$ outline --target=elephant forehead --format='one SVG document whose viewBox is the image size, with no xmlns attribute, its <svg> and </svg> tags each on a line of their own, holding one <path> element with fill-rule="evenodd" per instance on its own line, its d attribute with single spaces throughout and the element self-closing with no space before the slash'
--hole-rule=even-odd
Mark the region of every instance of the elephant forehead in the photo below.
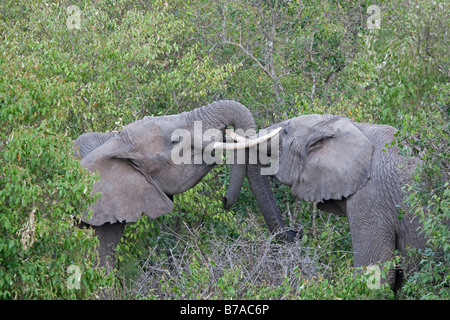
<svg viewBox="0 0 450 320">
<path fill-rule="evenodd" d="M 313 131 L 320 131 L 326 128 L 331 121 L 336 121 L 342 118 L 339 116 L 328 115 L 328 114 L 323 115 L 313 114 L 309 115 L 305 115 L 297 117 L 291 120 L 289 124 L 288 132 L 293 134 L 296 136 L 300 136 L 304 135 L 309 134 Z"/>
<path fill-rule="evenodd" d="M 189 127 L 187 121 L 174 115 L 175 116 L 149 117 L 145 117 L 144 119 L 136 121 L 123 128 L 122 132 L 128 141 L 130 143 L 136 146 L 140 145 L 151 146 L 157 149 L 159 145 L 163 149 L 166 145 L 166 143 L 174 131 L 181 128 Z"/>
<path fill-rule="evenodd" d="M 175 129 L 186 127 L 187 123 L 183 119 L 176 115 L 171 116 L 151 117 L 145 117 L 141 120 L 136 121 L 125 127 L 124 129 L 132 131 L 136 134 L 141 134 L 139 135 L 147 134 L 154 135 L 167 136 L 171 134 Z"/>
<path fill-rule="evenodd" d="M 292 119 L 289 123 L 289 125 L 287 129 L 288 135 L 288 136 L 293 137 L 300 137 L 305 136 L 309 134 L 311 129 L 321 121 L 321 116 L 319 115 L 305 115 Z"/>
<path fill-rule="evenodd" d="M 306 127 L 312 127 L 323 121 L 324 121 L 326 116 L 322 115 L 315 114 L 311 114 L 309 115 L 305 115 L 297 117 L 293 119 L 291 119 L 290 123 L 290 127 L 293 128 L 298 128 L 298 129 Z"/>
</svg>

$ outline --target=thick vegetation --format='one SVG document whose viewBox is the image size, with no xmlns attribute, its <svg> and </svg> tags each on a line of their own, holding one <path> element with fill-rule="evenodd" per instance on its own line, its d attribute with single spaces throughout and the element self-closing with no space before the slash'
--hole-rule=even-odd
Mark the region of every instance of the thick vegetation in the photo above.
<svg viewBox="0 0 450 320">
<path fill-rule="evenodd" d="M 175 211 L 155 220 L 143 218 L 133 225 L 128 225 L 117 253 L 119 269 L 104 278 L 102 270 L 94 268 L 96 241 L 90 230 L 76 227 L 78 219 L 94 200 L 90 192 L 96 177 L 88 174 L 72 157 L 71 141 L 83 132 L 115 130 L 144 116 L 174 114 L 194 109 L 217 99 L 235 99 L 250 108 L 259 127 L 307 113 L 341 114 L 357 121 L 389 124 L 401 129 L 396 139 L 405 155 L 421 157 L 422 161 L 402 208 L 420 216 L 429 239 L 429 249 L 423 252 L 412 251 L 409 255 L 390 262 L 402 265 L 407 279 L 397 299 L 449 299 L 449 291 L 449 136 L 448 118 L 450 102 L 448 26 L 449 4 L 444 1 L 388 1 L 368 11 L 371 1 L 197 0 L 151 1 L 78 1 L 76 9 L 67 1 L 1 1 L 0 10 L 0 298 L 7 299 L 97 298 L 108 287 L 112 297 L 128 299 L 168 299 L 172 298 L 211 299 L 390 299 L 394 296 L 387 287 L 370 282 L 376 277 L 368 271 L 353 275 L 350 233 L 346 219 L 318 211 L 314 205 L 296 201 L 285 187 L 273 180 L 274 190 L 287 223 L 302 223 L 306 234 L 302 242 L 288 245 L 279 243 L 268 232 L 246 182 L 235 209 L 226 212 L 221 205 L 229 174 L 227 166 L 218 166 L 194 188 L 175 198 Z M 375 21 L 379 11 L 381 21 Z"/>
</svg>

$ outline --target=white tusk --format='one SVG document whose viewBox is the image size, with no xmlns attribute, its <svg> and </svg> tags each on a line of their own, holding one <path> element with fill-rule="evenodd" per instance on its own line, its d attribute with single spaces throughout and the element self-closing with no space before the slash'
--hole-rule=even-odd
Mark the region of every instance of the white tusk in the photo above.
<svg viewBox="0 0 450 320">
<path fill-rule="evenodd" d="M 263 136 L 259 137 L 255 139 L 247 139 L 234 133 L 233 133 L 229 136 L 233 138 L 234 134 L 235 135 L 239 137 L 234 140 L 241 141 L 237 143 L 231 143 L 215 142 L 213 146 L 214 149 L 231 150 L 233 150 L 249 148 L 256 145 L 266 141 L 271 138 L 273 137 L 281 131 L 281 126 L 273 131 Z M 228 135 L 231 132 L 227 132 Z"/>
<path fill-rule="evenodd" d="M 236 141 L 237 142 L 245 142 L 247 139 L 244 137 L 235 133 L 235 132 L 228 129 L 225 130 L 227 136 Z"/>
</svg>

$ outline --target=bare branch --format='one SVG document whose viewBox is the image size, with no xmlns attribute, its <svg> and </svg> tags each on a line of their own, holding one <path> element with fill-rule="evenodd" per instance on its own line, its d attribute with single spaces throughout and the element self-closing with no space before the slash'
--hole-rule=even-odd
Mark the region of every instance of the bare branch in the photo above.
<svg viewBox="0 0 450 320">
<path fill-rule="evenodd" d="M 242 52 L 258 64 L 259 66 L 272 80 L 276 80 L 276 79 L 264 65 L 245 48 L 240 44 L 227 40 L 223 40 L 222 39 L 221 44 L 226 44 L 235 46 L 241 49 Z"/>
</svg>

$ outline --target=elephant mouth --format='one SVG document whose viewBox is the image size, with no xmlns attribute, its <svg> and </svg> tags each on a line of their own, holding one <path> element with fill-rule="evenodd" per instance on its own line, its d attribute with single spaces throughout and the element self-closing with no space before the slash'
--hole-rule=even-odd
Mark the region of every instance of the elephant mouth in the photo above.
<svg viewBox="0 0 450 320">
<path fill-rule="evenodd" d="M 280 179 L 280 175 L 282 175 L 281 169 L 282 161 L 283 152 L 282 143 L 279 143 L 278 155 L 277 159 L 279 167 L 279 168 L 275 174 L 273 175 L 277 180 L 281 181 Z"/>
<path fill-rule="evenodd" d="M 286 172 L 286 168 L 288 168 L 289 161 L 287 161 L 283 155 L 283 149 L 282 144 L 281 142 L 279 146 L 278 157 L 278 165 L 279 167 L 277 171 L 277 172 L 272 176 L 283 184 L 290 187 L 294 184 L 294 178 L 292 173 L 290 173 Z"/>
</svg>

